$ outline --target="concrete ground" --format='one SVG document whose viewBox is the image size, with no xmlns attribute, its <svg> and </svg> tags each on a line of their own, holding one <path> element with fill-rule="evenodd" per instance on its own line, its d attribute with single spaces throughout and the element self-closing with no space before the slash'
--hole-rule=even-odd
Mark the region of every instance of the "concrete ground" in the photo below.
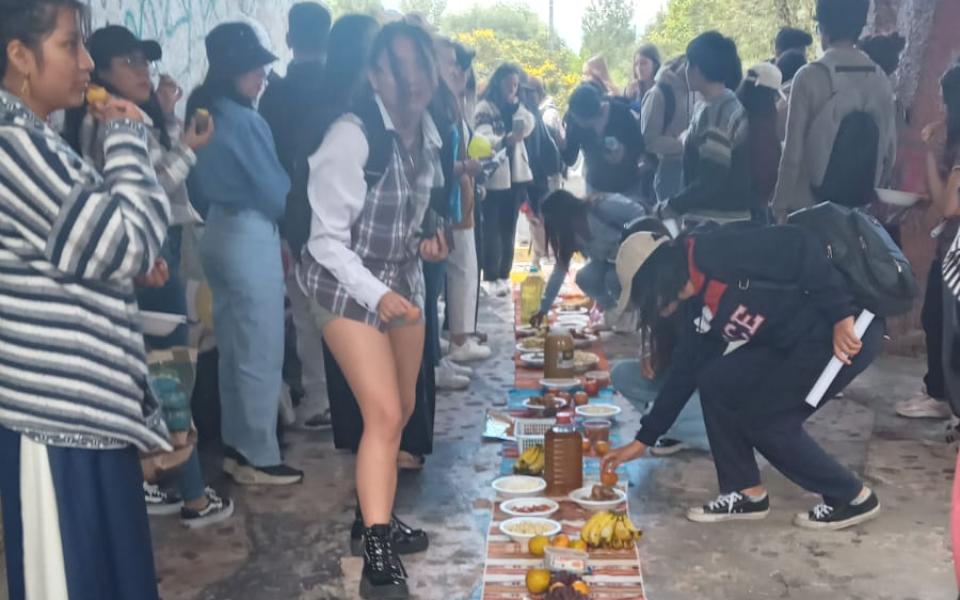
<svg viewBox="0 0 960 600">
<path fill-rule="evenodd" d="M 893 403 L 919 389 L 922 363 L 887 356 L 849 389 L 845 399 L 830 403 L 810 424 L 815 436 L 865 478 L 883 499 L 884 513 L 880 519 L 847 532 L 818 534 L 798 530 L 789 523 L 794 513 L 805 510 L 817 501 L 765 466 L 764 475 L 771 492 L 773 514 L 765 522 L 699 526 L 683 519 L 684 509 L 716 495 L 715 476 L 700 424 L 692 416 L 681 428 L 700 448 L 671 458 L 642 460 L 633 466 L 630 497 L 634 520 L 646 530 L 641 545 L 649 600 L 753 600 L 781 598 L 812 600 L 955 600 L 948 537 L 949 497 L 953 466 L 940 423 L 906 421 L 893 416 Z M 330 433 L 292 433 L 287 436 L 289 461 L 307 471 L 305 484 L 288 489 L 245 489 L 232 486 L 216 470 L 216 456 L 205 456 L 212 484 L 237 499 L 238 514 L 225 524 L 195 533 L 181 529 L 174 517 L 152 520 L 162 596 L 165 600 L 308 600 L 355 598 L 361 560 L 345 556 L 353 508 L 352 458 L 333 449 Z M 396 511 L 410 522 L 430 530 L 432 546 L 428 553 L 405 560 L 415 598 L 422 600 L 468 600 L 475 596 L 481 575 L 485 525 L 493 497 L 488 485 L 498 470 L 498 445 L 481 443 L 482 411 L 500 400 L 513 381 L 511 312 L 505 300 L 486 301 L 480 328 L 489 333 L 496 357 L 479 366 L 472 390 L 438 397 L 435 452 L 420 475 L 402 475 Z M 634 356 L 635 341 L 624 336 L 607 340 L 610 356 Z M 623 416 L 631 431 L 639 415 L 628 410 Z M 7 597 L 0 581 L 0 597 Z"/>
</svg>

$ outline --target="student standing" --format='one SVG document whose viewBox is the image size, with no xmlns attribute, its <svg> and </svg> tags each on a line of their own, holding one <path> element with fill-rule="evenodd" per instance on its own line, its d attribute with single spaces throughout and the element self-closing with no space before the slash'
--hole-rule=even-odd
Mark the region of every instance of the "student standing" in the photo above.
<svg viewBox="0 0 960 600">
<path fill-rule="evenodd" d="M 684 184 L 682 190 L 658 204 L 657 213 L 661 218 L 681 216 L 689 222 L 746 220 L 750 218 L 751 205 L 747 114 L 734 92 L 742 80 L 742 67 L 734 41 L 714 31 L 699 35 L 686 47 L 687 79 L 692 90 L 697 92 L 704 98 L 694 114 L 684 144 L 683 174 Z"/>
<path fill-rule="evenodd" d="M 749 158 L 751 191 L 751 211 L 756 221 L 766 224 L 770 219 L 769 207 L 776 186 L 781 152 L 781 146 L 777 131 L 777 103 L 781 96 L 782 77 L 778 68 L 771 63 L 765 62 L 752 66 L 737 91 L 737 96 L 746 111 L 748 123 L 748 137 L 747 142 Z"/>
<path fill-rule="evenodd" d="M 213 294 L 215 331 L 219 350 L 219 376 L 225 472 L 242 485 L 287 485 L 301 482 L 303 473 L 283 463 L 276 428 L 279 407 L 284 340 L 284 306 L 283 273 L 278 223 L 283 216 L 291 181 L 278 160 L 270 128 L 252 106 L 261 93 L 266 76 L 265 67 L 277 58 L 261 45 L 253 29 L 246 23 L 232 22 L 218 25 L 205 38 L 209 68 L 204 82 L 190 95 L 186 113 L 192 117 L 201 108 L 208 110 L 216 120 L 217 129 L 209 145 L 197 152 L 198 161 L 189 179 L 191 201 L 207 208 L 206 227 L 200 246 L 201 259 Z"/>
<path fill-rule="evenodd" d="M 316 2 L 300 2 L 291 7 L 288 17 L 287 43 L 294 55 L 284 78 L 275 80 L 268 85 L 260 101 L 259 111 L 271 128 L 279 159 L 290 177 L 294 177 L 294 162 L 308 115 L 324 99 L 324 70 L 327 40 L 331 25 L 331 17 L 326 8 Z M 316 329 L 310 316 L 308 301 L 296 281 L 294 268 L 290 268 L 286 275 L 285 288 L 290 302 L 296 340 L 296 346 L 304 395 L 297 409 L 299 424 L 309 429 L 330 427 L 332 421 L 327 390 L 321 333 Z M 298 199 L 288 197 L 288 207 L 283 224 L 283 235 L 293 263 L 298 262 L 304 240 L 298 234 L 305 226 L 295 221 L 302 216 L 292 208 Z"/>
<path fill-rule="evenodd" d="M 506 63 L 499 66 L 491 77 L 484 94 L 475 111 L 475 134 L 487 139 L 496 152 L 505 151 L 505 158 L 485 183 L 486 195 L 481 204 L 483 216 L 483 278 L 489 293 L 505 297 L 510 291 L 509 280 L 513 262 L 516 227 L 520 207 L 525 200 L 526 186 L 534 179 L 524 140 L 533 133 L 536 124 L 534 116 L 519 102 L 519 87 L 523 74 L 518 66 Z"/>
<path fill-rule="evenodd" d="M 663 201 L 679 192 L 683 185 L 683 146 L 682 137 L 689 127 L 696 102 L 696 93 L 689 89 L 687 78 L 687 63 L 685 55 L 670 61 L 657 72 L 655 85 L 643 97 L 640 114 L 640 127 L 647 151 L 657 157 L 657 170 L 654 176 L 655 201 Z"/>
<path fill-rule="evenodd" d="M 46 123 L 52 112 L 81 106 L 94 64 L 83 43 L 84 3 L 71 0 L 39 0 L 0 5 L 0 180 L 0 209 L 4 215 L 0 230 L 0 327 L 4 340 L 0 347 L 0 485 L 8 597 L 12 600 L 80 598 L 158 600 L 158 591 L 138 453 L 172 450 L 160 406 L 148 391 L 144 344 L 133 279 L 150 276 L 150 283 L 163 284 L 163 276 L 153 271 L 169 226 L 170 206 L 151 163 L 140 108 L 116 96 L 94 104 L 89 109 L 106 126 L 103 175 L 85 161 Z"/>
<path fill-rule="evenodd" d="M 616 266 L 623 286 L 622 307 L 631 305 L 639 311 L 641 326 L 654 329 L 658 322 L 675 314 L 682 327 L 669 372 L 651 412 L 643 417 L 636 440 L 604 457 L 605 470 L 642 456 L 670 426 L 695 390 L 699 390 L 707 433 L 719 480 L 720 494 L 715 500 L 687 510 L 687 519 L 703 523 L 763 519 L 770 513 L 770 501 L 761 479 L 754 452 L 762 454 L 772 466 L 801 487 L 822 497 L 822 502 L 793 520 L 798 527 L 815 530 L 840 530 L 876 517 L 881 509 L 878 498 L 862 481 L 823 450 L 804 428 L 804 423 L 816 410 L 804 401 L 832 355 L 846 364 L 826 393 L 820 408 L 841 391 L 880 354 L 885 328 L 882 318 L 874 321 L 860 340 L 854 330 L 854 317 L 858 312 L 841 273 L 834 267 L 813 235 L 795 226 L 756 227 L 734 225 L 707 232 L 684 234 L 674 241 L 651 233 L 635 233 L 622 244 Z M 782 287 L 750 285 L 753 280 L 780 283 Z M 743 344 L 732 352 L 724 352 L 732 341 Z"/>
<path fill-rule="evenodd" d="M 654 44 L 643 44 L 634 52 L 632 77 L 630 82 L 624 90 L 623 95 L 634 106 L 639 108 L 646 93 L 654 87 L 656 78 L 661 66 L 660 52 Z"/>
<path fill-rule="evenodd" d="M 150 119 L 148 147 L 160 183 L 170 200 L 172 209 L 171 225 L 161 255 L 168 268 L 168 281 L 160 288 L 137 287 L 137 298 L 140 309 L 187 316 L 185 285 L 180 274 L 182 226 L 200 222 L 189 203 L 185 180 L 196 162 L 195 151 L 209 143 L 214 131 L 213 122 L 201 133 L 194 122 L 184 131 L 169 106 L 165 109 L 150 81 L 150 64 L 163 58 L 158 42 L 138 40 L 133 33 L 121 26 L 109 26 L 95 31 L 88 40 L 88 47 L 95 64 L 92 80 L 115 96 L 137 104 Z M 180 513 L 182 524 L 192 528 L 214 524 L 230 517 L 234 509 L 233 503 L 205 485 L 197 449 L 176 473 L 177 493 L 144 482 L 145 498 L 149 514 Z M 82 121 L 79 137 L 82 154 L 102 172 L 105 168 L 103 148 L 108 130 L 89 113 Z M 189 347 L 188 331 L 185 323 L 165 338 L 146 337 L 148 350 Z M 183 389 L 189 397 L 193 389 Z"/>
<path fill-rule="evenodd" d="M 397 479 L 396 465 L 402 430 L 415 408 L 415 389 L 424 347 L 424 327 L 421 308 L 425 296 L 421 260 L 444 260 L 448 251 L 443 236 L 421 240 L 419 230 L 430 201 L 431 190 L 443 186 L 440 134 L 427 110 L 438 84 L 432 41 L 422 29 L 403 23 L 385 25 L 374 42 L 369 64 L 371 86 L 353 112 L 334 122 L 319 149 L 310 157 L 310 201 L 313 208 L 311 237 L 299 271 L 299 280 L 312 299 L 312 310 L 325 339 L 355 393 L 363 415 L 363 434 L 357 456 L 356 477 L 362 523 L 358 547 L 365 559 L 359 590 L 362 598 L 408 598 L 406 578 L 398 553 L 425 549 L 428 541 L 422 531 L 414 538 L 400 534 L 401 525 L 392 515 Z M 363 167 L 372 151 L 373 126 L 392 139 L 386 170 L 378 181 L 367 184 Z M 412 542 L 402 547 L 397 545 L 398 538 Z"/>
<path fill-rule="evenodd" d="M 896 115 L 893 92 L 888 78 L 872 60 L 855 46 L 866 23 L 871 0 L 818 0 L 816 14 L 824 56 L 801 69 L 794 78 L 789 105 L 784 147 L 774 205 L 775 217 L 782 222 L 790 212 L 824 201 L 832 201 L 852 206 L 864 206 L 875 198 L 874 189 L 889 177 L 896 155 Z M 843 138 L 848 146 L 835 153 L 836 144 L 848 116 L 855 117 L 848 131 L 862 139 Z M 831 101 L 834 105 L 827 113 L 823 112 Z"/>
</svg>

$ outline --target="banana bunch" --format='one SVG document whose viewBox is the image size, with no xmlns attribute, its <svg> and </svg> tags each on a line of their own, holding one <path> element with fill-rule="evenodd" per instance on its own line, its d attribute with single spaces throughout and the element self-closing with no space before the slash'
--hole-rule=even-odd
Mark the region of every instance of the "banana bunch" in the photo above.
<svg viewBox="0 0 960 600">
<path fill-rule="evenodd" d="M 602 511 L 593 515 L 581 530 L 581 538 L 590 548 L 608 548 L 617 550 L 630 548 L 643 534 L 634 525 L 626 512 L 618 512 Z"/>
<path fill-rule="evenodd" d="M 538 445 L 526 449 L 519 458 L 514 467 L 514 474 L 533 475 L 537 476 L 543 474 L 545 463 L 545 452 L 543 446 Z"/>
</svg>

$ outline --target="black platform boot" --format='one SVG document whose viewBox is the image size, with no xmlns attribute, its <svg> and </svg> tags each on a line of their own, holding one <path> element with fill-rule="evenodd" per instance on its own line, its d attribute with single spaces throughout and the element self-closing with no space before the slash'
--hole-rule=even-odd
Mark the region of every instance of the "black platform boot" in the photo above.
<svg viewBox="0 0 960 600">
<path fill-rule="evenodd" d="M 394 548 L 398 555 L 407 555 L 425 551 L 429 545 L 429 538 L 425 531 L 418 529 L 413 529 L 400 520 L 395 515 L 391 515 L 390 529 Z M 352 556 L 361 556 L 363 551 L 363 544 L 362 539 L 365 528 L 361 512 L 358 503 L 355 513 L 355 520 L 352 526 L 350 544 Z"/>
<path fill-rule="evenodd" d="M 388 525 L 375 525 L 364 530 L 362 545 L 363 567 L 360 585 L 360 596 L 366 600 L 405 600 L 410 597 L 406 581 L 407 574 L 399 557 L 395 554 L 391 538 L 392 528 Z"/>
</svg>

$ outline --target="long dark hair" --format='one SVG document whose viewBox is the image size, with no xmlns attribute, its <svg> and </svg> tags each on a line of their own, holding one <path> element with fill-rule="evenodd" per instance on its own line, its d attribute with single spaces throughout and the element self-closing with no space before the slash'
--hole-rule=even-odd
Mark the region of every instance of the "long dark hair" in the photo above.
<svg viewBox="0 0 960 600">
<path fill-rule="evenodd" d="M 778 91 L 765 86 L 756 85 L 756 72 L 749 70 L 746 79 L 742 82 L 735 93 L 746 111 L 752 128 L 754 121 L 759 121 L 767 118 L 777 120 L 777 101 L 780 97 Z"/>
<path fill-rule="evenodd" d="M 423 28 L 406 22 L 399 21 L 385 25 L 379 32 L 373 41 L 369 57 L 369 66 L 371 70 L 379 69 L 379 59 L 385 55 L 388 59 L 390 69 L 397 83 L 401 98 L 409 97 L 408 83 L 402 73 L 398 59 L 393 49 L 394 43 L 397 39 L 406 38 L 413 42 L 415 47 L 418 63 L 427 73 L 436 89 L 439 83 L 439 76 L 432 38 Z"/>
<path fill-rule="evenodd" d="M 543 200 L 541 209 L 543 214 L 547 243 L 560 264 L 568 265 L 574 253 L 580 249 L 577 239 L 578 235 L 589 240 L 590 232 L 587 223 L 587 204 L 566 190 L 558 190 L 553 192 Z"/>
<path fill-rule="evenodd" d="M 481 98 L 495 105 L 500 106 L 505 103 L 506 98 L 502 98 L 500 89 L 503 81 L 508 77 L 514 75 L 521 79 L 523 78 L 523 69 L 514 63 L 503 63 L 493 72 Z"/>
<path fill-rule="evenodd" d="M 662 319 L 661 313 L 669 304 L 677 300 L 679 294 L 690 279 L 687 251 L 687 235 L 683 234 L 676 239 L 666 242 L 660 246 L 652 253 L 633 277 L 631 289 L 631 301 L 638 313 L 640 327 L 653 328 Z"/>
<path fill-rule="evenodd" d="M 948 69 L 941 79 L 941 91 L 946 110 L 946 125 L 947 133 L 945 154 L 943 158 L 943 166 L 949 171 L 960 157 L 960 62 Z"/>
<path fill-rule="evenodd" d="M 200 107 L 206 109 L 216 114 L 215 103 L 222 99 L 228 99 L 248 108 L 253 108 L 253 101 L 239 93 L 236 88 L 236 81 L 238 76 L 226 74 L 210 69 L 203 82 L 192 91 L 187 101 L 186 114 L 188 121 Z"/>
<path fill-rule="evenodd" d="M 373 42 L 380 28 L 376 20 L 368 15 L 348 14 L 337 19 L 330 31 L 328 38 L 326 66 L 324 71 L 322 91 L 317 103 L 333 111 L 342 111 L 348 106 L 366 81 L 367 66 Z"/>
<path fill-rule="evenodd" d="M 56 29 L 58 9 L 65 8 L 73 10 L 78 14 L 82 26 L 86 27 L 89 16 L 85 3 L 78 0 L 36 0 L 28 2 L 20 0 L 0 0 L 0 79 L 5 77 L 8 64 L 6 48 L 14 40 L 19 40 L 40 56 L 42 41 Z"/>
</svg>

